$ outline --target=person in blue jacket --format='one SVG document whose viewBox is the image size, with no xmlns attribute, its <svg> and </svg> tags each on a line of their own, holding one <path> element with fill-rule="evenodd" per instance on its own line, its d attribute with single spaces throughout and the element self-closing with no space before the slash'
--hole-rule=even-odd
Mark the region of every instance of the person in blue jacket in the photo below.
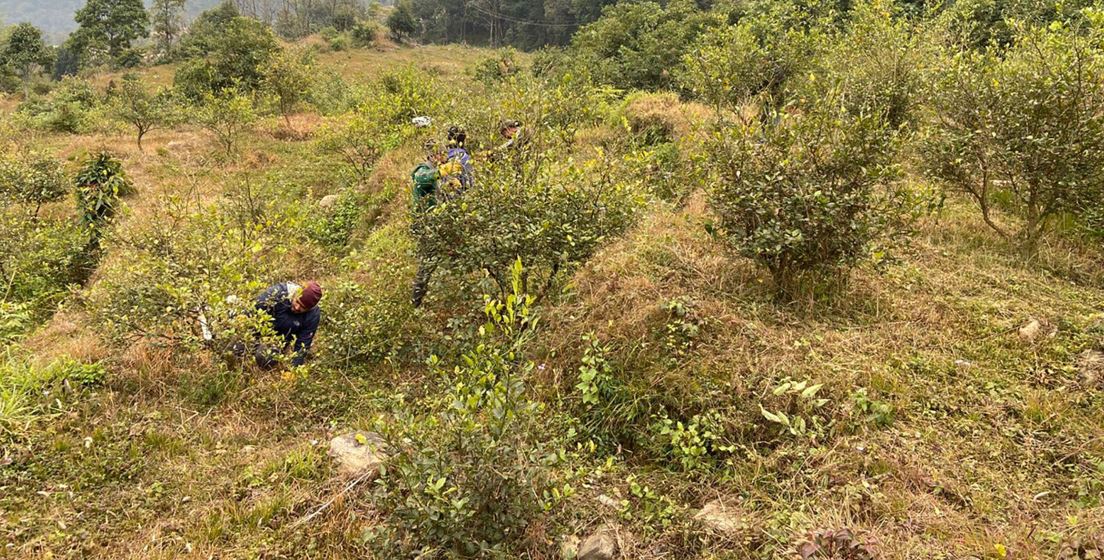
<svg viewBox="0 0 1104 560">
<path fill-rule="evenodd" d="M 291 347 L 293 353 L 292 366 L 302 365 L 308 357 L 320 322 L 321 310 L 318 304 L 322 296 L 322 287 L 315 281 L 310 281 L 304 287 L 288 281 L 274 284 L 258 295 L 255 301 L 255 308 L 271 317 L 271 325 L 276 334 L 282 337 L 284 341 L 283 352 Z M 260 343 L 256 351 L 256 358 L 259 365 L 266 368 L 275 366 L 278 362 L 278 353 Z"/>
</svg>

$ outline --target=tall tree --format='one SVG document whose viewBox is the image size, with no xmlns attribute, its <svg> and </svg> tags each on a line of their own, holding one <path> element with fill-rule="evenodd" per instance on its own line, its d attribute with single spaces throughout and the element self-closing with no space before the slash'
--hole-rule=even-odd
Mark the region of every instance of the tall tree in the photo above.
<svg viewBox="0 0 1104 560">
<path fill-rule="evenodd" d="M 12 28 L 7 41 L 0 53 L 0 64 L 8 66 L 23 80 L 26 93 L 31 78 L 37 73 L 53 64 L 54 57 L 53 53 L 45 43 L 42 32 L 32 24 L 26 23 L 21 23 Z"/>
<path fill-rule="evenodd" d="M 162 58 L 170 58 L 174 48 L 182 33 L 183 27 L 183 17 L 185 0 L 154 0 L 150 12 L 150 17 L 152 25 L 152 33 L 157 43 L 159 54 Z"/>
<path fill-rule="evenodd" d="M 95 48 L 105 49 L 114 62 L 121 62 L 134 40 L 148 36 L 149 19 L 142 0 L 88 0 L 87 4 L 76 13 L 74 18 L 79 27 L 74 36 L 78 45 L 84 50 Z"/>
</svg>

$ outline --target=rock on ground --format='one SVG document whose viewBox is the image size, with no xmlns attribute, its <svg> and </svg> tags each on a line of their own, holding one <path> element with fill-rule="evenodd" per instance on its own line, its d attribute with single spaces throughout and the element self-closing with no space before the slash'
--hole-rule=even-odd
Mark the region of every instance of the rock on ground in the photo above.
<svg viewBox="0 0 1104 560">
<path fill-rule="evenodd" d="M 615 556 L 617 552 L 617 542 L 611 527 L 602 527 L 583 542 L 578 551 L 578 560 L 612 560 Z"/>
<path fill-rule="evenodd" d="M 733 506 L 725 504 L 722 500 L 718 499 L 708 503 L 696 514 L 694 518 L 708 528 L 718 533 L 729 535 L 738 533 L 745 527 L 744 518 L 740 510 Z"/>
<path fill-rule="evenodd" d="M 1042 326 L 1039 320 L 1033 319 L 1019 329 L 1019 335 L 1021 339 L 1027 342 L 1032 342 L 1038 338 L 1042 330 Z"/>
<path fill-rule="evenodd" d="M 351 432 L 336 437 L 331 440 L 329 454 L 338 464 L 339 472 L 349 476 L 374 476 L 373 471 L 378 472 L 380 466 L 388 456 L 384 453 L 385 443 L 380 435 L 368 432 Z"/>
<path fill-rule="evenodd" d="M 318 203 L 319 207 L 324 210 L 332 210 L 336 205 L 339 199 L 339 196 L 335 194 L 331 194 L 323 197 Z"/>
<path fill-rule="evenodd" d="M 1077 363 L 1077 368 L 1086 386 L 1093 387 L 1100 387 L 1104 382 L 1104 352 L 1097 350 L 1086 350 L 1079 355 Z"/>
</svg>

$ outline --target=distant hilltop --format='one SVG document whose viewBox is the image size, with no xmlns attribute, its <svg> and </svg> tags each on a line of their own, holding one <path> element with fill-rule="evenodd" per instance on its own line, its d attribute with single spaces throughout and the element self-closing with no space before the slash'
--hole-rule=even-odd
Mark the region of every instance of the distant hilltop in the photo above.
<svg viewBox="0 0 1104 560">
<path fill-rule="evenodd" d="M 47 1 L 37 0 L 0 0 L 0 23 L 7 24 L 29 22 L 42 29 L 52 43 L 59 43 L 77 27 L 72 15 L 84 4 L 86 0 L 51 0 Z M 193 17 L 205 10 L 218 4 L 221 0 L 187 0 L 186 7 L 189 16 Z M 146 0 L 147 6 L 153 2 Z"/>
</svg>

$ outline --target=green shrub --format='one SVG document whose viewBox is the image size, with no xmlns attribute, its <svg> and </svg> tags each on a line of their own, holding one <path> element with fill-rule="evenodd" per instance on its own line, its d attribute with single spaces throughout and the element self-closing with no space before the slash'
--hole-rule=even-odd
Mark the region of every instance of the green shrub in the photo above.
<svg viewBox="0 0 1104 560">
<path fill-rule="evenodd" d="M 256 334 L 271 336 L 271 328 L 253 312 L 253 297 L 272 282 L 293 277 L 288 260 L 289 248 L 308 243 L 303 234 L 302 211 L 287 185 L 242 183 L 229 186 L 222 199 L 203 201 L 192 195 L 166 200 L 158 221 L 128 220 L 119 223 L 104 241 L 109 257 L 100 266 L 101 278 L 83 294 L 85 306 L 110 338 L 120 341 L 148 338 L 157 340 L 186 355 L 205 349 L 228 359 L 233 345 L 244 340 L 251 342 Z M 201 327 L 201 314 L 214 337 L 207 341 Z"/>
<path fill-rule="evenodd" d="M 671 86 L 676 72 L 687 49 L 699 35 L 724 23 L 713 13 L 700 11 L 693 2 L 671 2 L 666 7 L 654 2 L 617 3 L 605 9 L 601 18 L 581 28 L 573 37 L 572 48 L 581 59 L 580 63 L 590 69 L 597 81 L 625 89 L 659 89 Z"/>
<path fill-rule="evenodd" d="M 528 377 L 535 364 L 521 357 L 537 323 L 531 312 L 532 298 L 521 294 L 522 272 L 519 261 L 512 269 L 512 290 L 505 300 L 486 303 L 487 322 L 477 343 L 468 350 L 453 369 L 434 364 L 445 394 L 426 398 L 413 409 L 419 412 L 380 424 L 394 454 L 383 471 L 375 502 L 384 516 L 380 528 L 366 535 L 373 545 L 388 554 L 436 550 L 443 555 L 464 557 L 504 555 L 510 544 L 521 539 L 525 525 L 542 510 L 542 493 L 550 484 L 551 473 L 545 462 L 556 458 L 542 424 L 547 413 L 529 396 Z"/>
<path fill-rule="evenodd" d="M 915 123 L 921 100 L 927 66 L 935 57 L 935 53 L 929 52 L 924 42 L 924 33 L 932 31 L 903 18 L 895 4 L 880 0 L 869 0 L 856 5 L 848 31 L 826 42 L 818 61 L 820 67 L 815 79 L 807 80 L 801 93 L 812 99 L 822 97 L 826 91 L 836 87 L 842 94 L 844 102 L 852 113 L 867 112 L 883 114 L 892 130 Z"/>
<path fill-rule="evenodd" d="M 379 35 L 382 31 L 380 24 L 374 21 L 362 21 L 357 22 L 351 30 L 351 35 L 354 46 L 361 48 L 372 47 L 377 43 Z"/>
<path fill-rule="evenodd" d="M 208 93 L 217 94 L 226 89 L 240 89 L 250 92 L 260 88 L 264 75 L 263 69 L 270 59 L 280 53 L 280 47 L 270 28 L 258 21 L 238 14 L 232 3 L 224 3 L 221 7 L 205 12 L 191 26 L 181 43 L 181 55 L 188 59 L 177 72 L 174 80 L 177 89 L 187 98 L 198 102 Z"/>
<path fill-rule="evenodd" d="M 0 195 L 15 202 L 34 206 L 32 216 L 38 216 L 41 205 L 61 199 L 69 190 L 68 180 L 65 176 L 60 162 L 43 154 L 32 152 L 26 152 L 18 155 L 0 156 Z"/>
<path fill-rule="evenodd" d="M 361 86 L 348 84 L 339 74 L 331 70 L 320 70 L 320 75 L 310 83 L 306 95 L 305 100 L 315 107 L 318 112 L 327 117 L 343 114 L 352 111 L 360 104 L 362 100 L 370 98 L 368 91 Z"/>
<path fill-rule="evenodd" d="M 69 359 L 58 360 L 42 367 L 15 358 L 8 353 L 0 364 L 0 441 L 6 444 L 22 442 L 33 425 L 41 419 L 65 411 L 69 403 L 82 393 L 60 390 L 66 383 L 79 389 L 95 387 L 103 383 L 106 373 L 100 364 L 85 364 Z"/>
<path fill-rule="evenodd" d="M 116 118 L 135 128 L 138 150 L 143 151 L 142 140 L 147 133 L 156 129 L 173 126 L 180 118 L 178 105 L 171 92 L 163 89 L 154 92 L 147 89 L 142 82 L 142 78 L 135 74 L 125 74 L 122 83 L 111 100 L 111 110 Z"/>
<path fill-rule="evenodd" d="M 302 101 L 306 98 L 311 85 L 311 81 L 313 59 L 309 50 L 299 52 L 283 52 L 271 58 L 262 68 L 263 79 L 262 84 L 264 89 L 275 101 L 280 114 L 284 116 L 286 124 L 290 127 L 290 116 Z"/>
<path fill-rule="evenodd" d="M 98 240 L 104 226 L 109 223 L 117 212 L 119 201 L 122 197 L 133 193 L 133 186 L 123 170 L 121 162 L 106 152 L 101 152 L 90 156 L 75 178 L 77 206 L 81 224 L 93 232 L 93 237 Z"/>
<path fill-rule="evenodd" d="M 493 55 L 487 56 L 476 62 L 473 71 L 474 77 L 481 82 L 490 87 L 516 74 L 521 71 L 517 58 L 517 52 L 511 48 L 497 50 Z"/>
<path fill-rule="evenodd" d="M 933 103 L 936 114 L 930 123 L 923 151 L 929 176 L 974 201 L 986 223 L 1003 238 L 1015 243 L 1028 255 L 1034 254 L 1040 240 L 1062 213 L 1076 213 L 1104 197 L 1101 174 L 1104 169 L 1104 58 L 1095 45 L 1098 39 L 1080 36 L 1073 30 L 1054 25 L 1046 30 L 1021 29 L 1014 46 L 1005 51 L 951 53 L 941 60 Z"/>
<path fill-rule="evenodd" d="M 837 277 L 868 254 L 871 244 L 882 237 L 903 232 L 908 211 L 906 193 L 892 185 L 896 169 L 889 161 L 894 152 L 890 133 L 879 116 L 847 114 L 835 99 L 827 98 L 807 112 L 780 115 L 778 124 L 742 123 L 721 130 L 711 148 L 711 163 L 717 167 L 718 176 L 710 188 L 710 203 L 718 218 L 717 231 L 739 254 L 754 259 L 769 270 L 779 296 L 795 297 L 805 277 L 821 280 Z"/>
<path fill-rule="evenodd" d="M 30 99 L 20 106 L 20 112 L 29 116 L 36 127 L 53 132 L 76 134 L 85 132 L 93 126 L 97 118 L 96 110 L 100 103 L 99 97 L 87 81 L 75 78 L 66 78 L 46 97 Z"/>
<path fill-rule="evenodd" d="M 547 151 L 540 156 L 527 152 L 484 166 L 480 171 L 478 188 L 469 190 L 458 200 L 441 204 L 416 216 L 413 227 L 422 255 L 439 260 L 442 268 L 463 277 L 474 274 L 485 275 L 493 281 L 502 295 L 508 293 L 510 267 L 519 257 L 529 264 L 523 279 L 524 291 L 539 298 L 544 296 L 557 280 L 588 259 L 603 241 L 624 231 L 629 225 L 640 202 L 640 186 L 636 177 L 624 177 L 616 162 L 602 156 L 583 162 L 564 161 L 553 163 L 555 152 Z"/>
<path fill-rule="evenodd" d="M 259 117 L 252 97 L 242 91 L 233 89 L 225 89 L 216 94 L 208 92 L 204 94 L 202 102 L 193 109 L 192 113 L 196 121 L 213 135 L 218 144 L 222 147 L 225 158 L 229 159 L 233 154 L 238 141 L 251 129 Z"/>
</svg>

